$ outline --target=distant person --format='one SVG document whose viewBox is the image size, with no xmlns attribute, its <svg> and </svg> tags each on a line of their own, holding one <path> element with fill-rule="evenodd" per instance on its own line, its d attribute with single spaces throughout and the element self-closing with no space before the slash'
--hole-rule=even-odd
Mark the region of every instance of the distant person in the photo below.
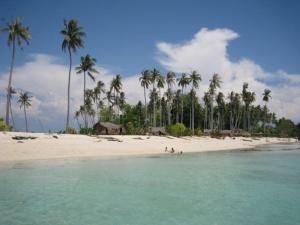
<svg viewBox="0 0 300 225">
<path fill-rule="evenodd" d="M 170 153 L 174 153 L 175 151 L 173 147 L 172 146 Z"/>
<path fill-rule="evenodd" d="M 166 146 L 165 148 L 165 152 L 168 152 L 168 148 Z"/>
</svg>

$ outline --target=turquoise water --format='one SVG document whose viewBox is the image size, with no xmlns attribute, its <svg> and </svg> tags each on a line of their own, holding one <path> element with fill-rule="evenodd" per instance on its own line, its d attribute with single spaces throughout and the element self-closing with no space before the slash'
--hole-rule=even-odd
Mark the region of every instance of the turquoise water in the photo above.
<svg viewBox="0 0 300 225">
<path fill-rule="evenodd" d="M 44 161 L 20 163 L 2 166 L 0 170 L 0 225 L 65 225 L 99 225 L 197 225 L 201 224 L 210 225 L 300 225 L 300 145 L 273 145 L 261 147 L 258 151 L 239 151 L 176 155 L 142 158 L 124 158 L 108 160 L 55 161 L 49 162 Z"/>
</svg>

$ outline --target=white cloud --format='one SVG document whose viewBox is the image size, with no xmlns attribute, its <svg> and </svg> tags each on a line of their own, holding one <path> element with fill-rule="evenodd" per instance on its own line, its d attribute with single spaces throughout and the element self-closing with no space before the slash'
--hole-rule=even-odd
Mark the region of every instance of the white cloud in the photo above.
<svg viewBox="0 0 300 225">
<path fill-rule="evenodd" d="M 28 116 L 32 123 L 36 123 L 38 127 L 39 125 L 37 121 L 39 120 L 43 123 L 45 128 L 59 129 L 63 129 L 64 127 L 66 116 L 67 91 L 68 65 L 63 65 L 59 63 L 57 58 L 43 54 L 34 54 L 30 61 L 21 66 L 15 68 L 13 75 L 13 79 L 12 83 L 14 88 L 21 90 L 28 91 L 34 96 L 32 106 L 28 111 Z M 74 127 L 75 125 L 73 117 L 75 110 L 77 110 L 82 103 L 83 99 L 83 76 L 76 74 L 74 70 L 72 71 L 71 86 L 71 111 L 70 116 Z M 127 101 L 131 103 L 136 103 L 139 98 L 143 93 L 140 87 L 137 76 L 131 76 L 133 77 L 123 78 L 123 89 L 125 92 L 127 97 Z M 7 85 L 8 73 L 0 74 L 0 91 L 2 98 L 0 104 L 0 117 L 4 117 L 5 113 L 5 102 L 6 104 L 5 92 Z M 100 67 L 97 67 L 100 74 L 96 76 L 96 81 L 101 80 L 108 86 L 114 75 L 105 69 Z M 23 119 L 23 112 L 16 103 L 14 100 L 13 109 L 16 118 Z M 92 88 L 96 85 L 91 80 L 87 80 L 87 88 Z M 23 123 L 16 127 L 18 128 L 23 127 Z"/>
<path fill-rule="evenodd" d="M 300 121 L 300 74 L 288 74 L 284 71 L 280 71 L 273 73 L 266 72 L 261 66 L 248 59 L 244 59 L 234 62 L 229 59 L 227 49 L 229 42 L 239 37 L 234 31 L 226 29 L 221 29 L 209 30 L 204 28 L 197 32 L 191 40 L 178 44 L 174 44 L 163 42 L 158 43 L 157 46 L 159 52 L 158 57 L 159 62 L 167 69 L 179 73 L 184 72 L 188 72 L 192 70 L 197 70 L 202 74 L 203 81 L 200 87 L 199 95 L 201 96 L 207 89 L 209 80 L 214 73 L 218 73 L 221 77 L 223 82 L 221 90 L 227 93 L 232 90 L 237 91 L 241 91 L 243 82 L 248 82 L 251 90 L 257 92 L 257 103 L 262 103 L 261 96 L 265 88 L 271 89 L 273 98 L 270 102 L 270 108 L 280 116 L 284 116 L 292 119 L 297 122 Z"/>
</svg>

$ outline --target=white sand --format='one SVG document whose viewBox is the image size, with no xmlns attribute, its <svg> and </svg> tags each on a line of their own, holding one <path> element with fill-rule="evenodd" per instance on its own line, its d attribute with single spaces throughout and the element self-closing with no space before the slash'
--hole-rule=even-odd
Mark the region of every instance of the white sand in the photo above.
<svg viewBox="0 0 300 225">
<path fill-rule="evenodd" d="M 295 142 L 295 139 L 263 138 L 256 139 L 239 137 L 234 139 L 227 137 L 224 139 L 218 139 L 207 137 L 187 137 L 177 138 L 173 137 L 141 136 L 101 136 L 93 137 L 82 135 L 54 134 L 30 133 L 0 132 L 0 162 L 7 161 L 32 160 L 41 159 L 76 158 L 89 157 L 95 158 L 104 157 L 137 155 L 160 154 L 171 154 L 164 152 L 166 145 L 170 151 L 172 146 L 176 152 L 180 151 L 187 152 L 199 152 L 224 150 L 243 149 L 252 148 L 258 145 L 270 143 L 291 142 Z M 19 144 L 17 140 L 13 140 L 12 137 L 17 135 L 20 136 L 33 136 L 38 138 L 33 140 L 24 140 Z M 118 139 L 120 141 L 110 141 L 106 139 L 110 137 Z M 53 138 L 53 135 L 58 136 L 58 139 Z"/>
</svg>

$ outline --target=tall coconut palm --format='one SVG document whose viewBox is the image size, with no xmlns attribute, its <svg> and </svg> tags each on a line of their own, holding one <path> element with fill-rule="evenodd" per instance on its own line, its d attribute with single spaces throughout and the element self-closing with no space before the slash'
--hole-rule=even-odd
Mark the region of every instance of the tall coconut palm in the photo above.
<svg viewBox="0 0 300 225">
<path fill-rule="evenodd" d="M 209 92 L 205 92 L 203 98 L 204 103 L 205 107 L 205 112 L 204 125 L 204 129 L 208 129 L 208 112 L 210 104 L 211 103 L 210 96 Z"/>
<path fill-rule="evenodd" d="M 165 80 L 164 76 L 160 75 L 158 78 L 157 82 L 157 86 L 159 91 L 159 105 L 160 109 L 159 107 L 160 115 L 160 127 L 162 127 L 162 106 L 161 101 L 162 101 L 161 97 L 162 99 L 161 94 L 161 89 L 164 88 Z"/>
<path fill-rule="evenodd" d="M 218 121 L 217 119 L 218 128 L 219 130 L 223 129 L 223 119 L 225 111 L 225 105 L 224 94 L 221 92 L 219 92 L 216 98 L 216 101 L 218 109 Z"/>
<path fill-rule="evenodd" d="M 182 75 L 178 80 L 178 86 L 182 87 L 181 88 L 181 123 L 183 123 L 183 97 L 185 87 L 189 85 L 190 81 L 189 77 L 184 73 L 182 73 Z"/>
<path fill-rule="evenodd" d="M 12 103 L 11 105 L 12 98 L 14 94 L 17 94 L 16 90 L 11 87 L 10 94 L 10 100 L 9 102 L 10 106 L 9 104 L 10 115 L 12 122 L 13 128 L 15 131 L 15 123 L 12 110 Z"/>
<path fill-rule="evenodd" d="M 64 20 L 64 27 L 60 32 L 60 33 L 63 37 L 62 46 L 62 50 L 64 51 L 68 51 L 69 57 L 69 71 L 68 78 L 67 99 L 67 111 L 66 128 L 66 132 L 68 132 L 69 125 L 69 121 L 70 101 L 70 85 L 71 79 L 72 59 L 72 53 L 76 52 L 78 48 L 83 48 L 84 46 L 83 39 L 82 39 L 85 35 L 84 31 L 83 33 L 83 28 L 79 26 L 77 20 L 73 19 L 69 20 L 71 21 Z"/>
<path fill-rule="evenodd" d="M 250 133 L 251 130 L 250 115 L 250 111 L 251 105 L 255 100 L 255 93 L 253 92 L 247 92 L 246 94 L 245 103 L 247 115 L 247 128 Z"/>
<path fill-rule="evenodd" d="M 172 87 L 175 83 L 176 79 L 176 74 L 174 72 L 170 71 L 169 71 L 166 76 L 166 81 L 168 88 L 166 95 L 167 99 L 167 107 L 168 121 L 168 125 L 172 124 L 171 123 L 171 112 L 172 98 L 173 96 L 172 91 Z"/>
<path fill-rule="evenodd" d="M 211 80 L 210 81 L 209 90 L 211 103 L 210 106 L 211 107 L 210 114 L 210 129 L 212 132 L 213 128 L 214 121 L 213 116 L 214 98 L 216 93 L 216 89 L 221 87 L 220 86 L 221 82 L 220 77 L 218 74 L 214 74 Z"/>
<path fill-rule="evenodd" d="M 194 136 L 194 116 L 195 100 L 196 90 L 194 89 L 198 89 L 199 85 L 199 83 L 202 79 L 200 74 L 196 71 L 192 71 L 191 75 L 190 73 L 189 79 L 191 83 L 192 87 L 192 92 L 190 92 L 194 94 L 191 94 L 192 100 L 191 98 L 192 102 L 192 110 L 191 115 L 192 113 L 191 117 L 192 115 L 191 121 L 192 133 Z"/>
<path fill-rule="evenodd" d="M 141 76 L 139 79 L 140 83 L 144 90 L 144 94 L 145 110 L 145 122 L 146 124 L 148 120 L 147 109 L 147 102 L 146 93 L 146 89 L 148 89 L 151 81 L 150 82 L 151 78 L 151 71 L 147 70 L 143 70 L 145 71 L 142 71 Z"/>
<path fill-rule="evenodd" d="M 99 73 L 95 68 L 96 59 L 91 57 L 88 53 L 86 56 L 81 57 L 81 62 L 79 66 L 77 68 L 76 66 L 77 74 L 79 74 L 83 73 L 84 77 L 83 97 L 83 104 L 85 104 L 86 98 L 85 94 L 86 88 L 86 73 L 94 82 L 95 80 L 94 74 L 97 73 Z M 85 115 L 85 128 L 87 128 L 87 119 Z"/>
<path fill-rule="evenodd" d="M 265 109 L 264 122 L 264 134 L 266 131 L 266 124 L 267 110 L 268 112 L 267 107 L 267 103 L 269 102 L 270 98 L 272 98 L 270 94 L 271 94 L 271 90 L 267 89 L 265 89 L 263 95 L 263 100 L 265 103 L 265 107 L 266 111 Z"/>
<path fill-rule="evenodd" d="M 101 100 L 101 94 L 104 94 L 105 92 L 105 85 L 102 81 L 98 81 L 96 87 L 94 89 L 94 100 L 96 105 L 97 111 L 98 109 L 97 115 L 98 113 L 98 120 L 100 123 L 101 117 L 101 108 L 103 104 L 103 102 Z"/>
<path fill-rule="evenodd" d="M 119 104 L 118 100 L 119 98 L 119 94 L 122 88 L 122 82 L 121 77 L 119 74 L 115 76 L 111 82 L 110 89 L 111 92 L 112 90 L 114 94 L 113 99 L 114 97 L 114 105 L 116 105 L 117 106 L 118 114 L 119 117 Z"/>
<path fill-rule="evenodd" d="M 28 132 L 28 124 L 27 120 L 26 107 L 27 109 L 30 105 L 31 107 L 31 100 L 32 96 L 30 96 L 28 92 L 23 92 L 19 94 L 18 103 L 20 104 L 20 108 L 22 108 L 23 107 L 25 119 L 26 128 L 26 132 Z"/>
<path fill-rule="evenodd" d="M 248 90 L 247 92 L 248 87 L 248 83 L 244 82 L 246 83 L 243 83 L 242 94 L 242 99 L 244 103 L 243 112 L 243 129 L 246 130 L 246 116 L 247 110 L 246 103 L 248 95 Z"/>
<path fill-rule="evenodd" d="M 159 71 L 158 70 L 154 68 L 152 72 L 151 70 L 151 78 L 150 80 L 153 86 L 152 93 L 156 93 L 156 84 L 158 80 L 161 75 Z M 153 102 L 154 100 L 153 105 L 153 126 L 156 127 L 156 99 L 157 95 L 155 94 L 152 96 L 154 97 Z"/>
<path fill-rule="evenodd" d="M 24 27 L 20 18 L 16 18 L 16 19 L 6 24 L 6 27 L 2 28 L 0 32 L 8 32 L 8 37 L 7 42 L 10 48 L 12 45 L 12 55 L 10 67 L 10 71 L 7 89 L 7 93 L 6 112 L 6 124 L 9 125 L 10 108 L 11 94 L 12 78 L 15 59 L 16 45 L 17 44 L 22 50 L 23 48 L 23 42 L 29 44 L 29 40 L 31 39 L 31 35 L 28 27 Z"/>
</svg>

